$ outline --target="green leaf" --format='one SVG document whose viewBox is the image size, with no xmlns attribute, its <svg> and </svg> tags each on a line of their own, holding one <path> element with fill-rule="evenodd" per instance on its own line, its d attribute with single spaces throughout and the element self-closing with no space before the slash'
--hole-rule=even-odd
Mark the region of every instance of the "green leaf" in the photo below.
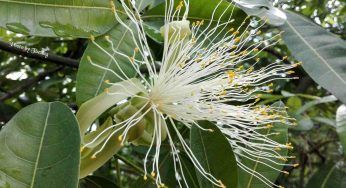
<svg viewBox="0 0 346 188">
<path fill-rule="evenodd" d="M 223 1 L 216 10 L 212 20 L 212 15 L 214 10 L 218 5 L 220 1 L 200 0 L 190 0 L 189 3 L 190 5 L 188 18 L 191 22 L 204 20 L 207 23 L 211 21 L 216 23 L 221 16 L 220 22 L 223 23 L 228 21 L 230 17 L 234 18 L 236 20 L 232 23 L 228 26 L 237 28 L 243 21 L 247 15 L 242 11 L 236 7 L 235 7 L 228 2 L 227 1 Z M 145 13 L 142 17 L 145 22 L 145 29 L 148 36 L 152 38 L 158 42 L 163 42 L 163 38 L 160 33 L 160 29 L 164 24 L 165 7 L 165 3 L 162 3 Z M 176 7 L 181 0 L 175 0 L 175 5 Z"/>
<path fill-rule="evenodd" d="M 288 99 L 286 104 L 288 108 L 291 111 L 289 112 L 294 112 L 299 109 L 302 105 L 302 101 L 299 97 L 295 96 L 291 97 L 288 98 L 290 99 Z"/>
<path fill-rule="evenodd" d="M 112 182 L 104 178 L 96 176 L 88 176 L 83 179 L 82 179 L 80 184 L 80 188 L 119 188 L 119 186 L 118 186 Z"/>
<path fill-rule="evenodd" d="M 321 167 L 318 172 L 317 171 L 309 181 L 306 187 L 309 188 L 339 188 L 346 187 L 346 173 L 345 168 L 344 166 L 343 168 L 341 163 L 336 163 L 338 164 L 328 164 L 324 166 Z"/>
<path fill-rule="evenodd" d="M 176 177 L 172 171 L 173 168 L 174 170 L 174 164 L 172 156 L 171 151 L 167 151 L 167 152 L 162 158 L 162 160 L 160 164 L 160 173 L 162 177 L 162 179 L 164 183 L 167 187 L 177 187 L 178 183 Z M 188 187 L 193 188 L 199 188 L 198 180 L 196 174 L 193 163 L 189 160 L 188 156 L 184 153 L 181 153 L 179 157 L 183 170 L 184 176 L 188 185 Z M 182 179 L 180 184 L 184 185 L 185 188 L 185 184 Z"/>
<path fill-rule="evenodd" d="M 99 116 L 110 108 L 126 98 L 131 97 L 133 93 L 135 94 L 145 90 L 144 86 L 141 84 L 140 80 L 135 78 L 128 80 L 120 82 L 120 83 L 109 88 L 109 93 L 119 93 L 116 95 L 111 95 L 104 92 L 96 97 L 82 104 L 76 115 L 79 122 L 80 126 L 81 135 L 84 136 L 88 129 L 92 124 Z M 126 90 L 122 89 L 126 87 Z"/>
<path fill-rule="evenodd" d="M 127 77 L 131 78 L 135 76 L 135 71 L 128 58 L 125 58 L 116 53 L 112 51 L 112 47 L 110 43 L 103 37 L 99 37 L 94 41 L 101 47 L 106 51 L 110 53 L 118 63 L 119 68 L 112 58 L 100 49 L 94 44 L 90 43 L 85 51 L 78 70 L 77 77 L 77 86 L 76 84 L 77 91 L 76 98 L 79 105 L 88 100 L 96 96 L 102 92 L 106 88 L 110 86 L 103 82 L 106 80 L 108 80 L 113 83 L 117 82 L 122 81 L 120 78 L 111 73 L 111 72 L 94 66 L 89 62 L 87 57 L 90 56 L 93 62 L 98 65 L 103 67 L 108 68 L 114 71 L 119 75 L 125 78 L 125 77 L 120 70 L 119 67 L 123 70 Z M 115 50 L 119 51 L 131 57 L 135 48 L 130 31 L 118 24 L 109 32 L 107 34 L 110 38 L 111 41 L 113 41 Z M 133 27 L 130 21 L 127 21 L 129 27 Z"/>
<path fill-rule="evenodd" d="M 107 133 L 97 139 L 96 138 L 103 129 L 107 128 L 113 124 L 112 120 L 109 118 L 103 125 L 93 132 L 85 135 L 88 129 L 97 118 L 106 111 L 110 108 L 126 98 L 131 97 L 131 93 L 138 93 L 144 89 L 143 85 L 142 85 L 138 79 L 133 78 L 129 80 L 121 82 L 120 83 L 109 88 L 109 93 L 118 93 L 118 95 L 110 95 L 106 93 L 103 93 L 86 102 L 82 104 L 77 114 L 77 118 L 79 122 L 83 145 L 87 143 L 92 140 L 96 139 L 95 144 L 89 145 L 85 148 L 83 147 L 81 154 L 81 158 L 80 177 L 82 178 L 86 176 L 94 171 L 100 167 L 114 155 L 118 151 L 122 148 L 121 141 L 118 140 L 118 137 L 121 131 L 114 135 L 105 143 L 110 133 Z M 97 156 L 93 155 L 100 150 L 102 147 L 102 151 Z M 122 89 L 126 87 L 126 90 Z M 104 148 L 103 146 L 105 144 Z"/>
<path fill-rule="evenodd" d="M 245 158 L 241 158 L 242 163 L 246 166 L 262 175 L 268 179 L 269 181 L 274 182 L 279 175 L 281 173 L 259 162 L 269 163 L 268 161 L 263 159 L 259 159 L 256 162 Z M 241 188 L 258 188 L 269 187 L 253 175 L 239 168 L 238 171 L 239 182 L 238 187 Z M 278 143 L 287 143 L 288 138 L 287 133 L 288 135 L 288 126 L 284 124 L 280 123 L 275 123 L 272 128 L 267 130 L 262 134 L 281 133 L 278 135 L 267 136 Z M 279 110 L 283 110 L 286 108 L 282 102 L 277 102 L 272 105 L 281 109 Z M 277 151 L 280 155 L 285 156 L 287 155 L 287 149 L 281 149 L 281 151 Z M 277 169 L 281 169 L 282 167 L 281 165 L 271 164 L 269 165 Z M 282 161 L 278 159 L 274 160 L 279 163 L 282 163 Z M 288 114 L 281 114 L 284 115 Z"/>
<path fill-rule="evenodd" d="M 105 33 L 115 25 L 115 18 L 111 10 L 110 4 L 108 0 L 102 1 L 87 0 L 81 1 L 62 0 L 58 1 L 36 0 L 26 1 L 28 0 L 0 0 L 0 26 L 14 32 L 30 35 L 43 36 L 49 37 L 58 36 L 89 37 L 91 34 L 97 36 Z"/>
<path fill-rule="evenodd" d="M 122 147 L 121 143 L 122 142 L 118 140 L 119 133 L 115 134 L 109 139 L 107 143 L 104 142 L 107 142 L 106 137 L 102 137 L 103 140 L 96 145 L 94 146 L 89 146 L 85 148 L 82 145 L 83 149 L 81 152 L 81 156 L 80 173 L 79 178 L 83 178 L 90 174 L 99 168 L 103 165 L 114 156 L 114 154 L 118 152 Z M 103 126 L 102 126 L 95 131 L 97 133 L 99 129 L 103 129 L 103 127 L 107 128 L 112 125 L 112 120 L 108 121 L 106 121 Z M 83 138 L 84 142 L 89 135 L 93 136 L 97 136 L 98 135 L 93 135 L 94 132 L 91 132 Z M 102 149 L 102 153 L 101 151 L 96 157 L 95 154 L 97 152 Z M 110 136 L 110 132 L 109 134 L 106 134 L 107 138 Z"/>
<path fill-rule="evenodd" d="M 78 181 L 80 155 L 79 151 L 80 145 L 80 137 L 78 127 L 78 122 L 69 108 L 60 102 L 54 102 L 52 103 L 39 103 L 31 105 L 23 109 L 18 113 L 8 122 L 0 133 L 0 187 L 30 188 L 49 187 L 55 188 L 68 187 L 72 188 L 77 187 Z"/>
<path fill-rule="evenodd" d="M 338 134 L 341 144 L 343 148 L 345 159 L 346 157 L 346 105 L 341 105 L 338 109 L 336 115 L 336 130 Z"/>
<path fill-rule="evenodd" d="M 312 22 L 308 19 L 293 12 L 287 12 L 288 19 L 286 23 L 282 28 L 284 31 L 283 38 L 289 49 L 298 60 L 302 61 L 304 70 L 320 85 L 332 93 L 340 100 L 346 103 L 346 74 L 344 65 L 346 54 L 346 42 L 317 25 Z"/>
<path fill-rule="evenodd" d="M 191 145 L 191 149 L 197 159 L 207 172 L 211 174 L 216 178 L 222 181 L 225 186 L 232 188 L 237 186 L 237 181 L 238 177 L 237 170 L 237 165 L 234 154 L 230 145 L 226 138 L 217 127 L 213 124 L 209 122 L 204 121 L 199 123 L 200 126 L 207 129 L 212 129 L 213 132 L 208 131 L 204 131 L 196 126 L 192 126 L 190 135 Z M 201 174 L 197 172 L 200 187 L 217 187 L 205 179 Z"/>
</svg>

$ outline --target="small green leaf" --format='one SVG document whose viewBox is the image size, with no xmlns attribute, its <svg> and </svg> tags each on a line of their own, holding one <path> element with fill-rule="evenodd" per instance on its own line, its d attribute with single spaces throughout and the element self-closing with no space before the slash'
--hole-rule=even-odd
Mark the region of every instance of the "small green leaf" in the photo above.
<svg viewBox="0 0 346 188">
<path fill-rule="evenodd" d="M 301 114 L 310 108 L 315 106 L 316 105 L 327 103 L 333 102 L 337 101 L 337 98 L 335 96 L 331 95 L 329 96 L 323 97 L 309 102 L 305 104 L 300 108 L 298 109 L 296 113 L 299 114 Z"/>
<path fill-rule="evenodd" d="M 215 125 L 209 122 L 204 121 L 199 123 L 199 125 L 206 129 L 212 129 L 214 132 L 206 131 L 202 130 L 196 126 L 192 126 L 190 135 L 191 143 L 191 149 L 197 159 L 207 172 L 214 176 L 216 178 L 222 181 L 225 186 L 232 188 L 237 186 L 237 181 L 238 177 L 237 170 L 237 165 L 233 151 L 231 146 L 224 135 L 221 132 Z M 198 172 L 196 172 L 198 177 L 200 187 L 216 187 L 207 180 Z"/>
<path fill-rule="evenodd" d="M 19 112 L 8 122 L 0 133 L 0 187 L 27 188 L 34 188 L 46 187 L 57 188 L 66 187 L 77 188 L 78 180 L 80 155 L 79 151 L 80 145 L 80 138 L 77 121 L 71 110 L 64 104 L 57 102 L 51 103 L 39 103 L 31 105 L 23 109 Z"/>
<path fill-rule="evenodd" d="M 286 104 L 290 112 L 293 112 L 300 108 L 302 106 L 302 102 L 300 98 L 295 96 L 291 97 L 288 98 L 290 99 L 288 99 Z"/>
<path fill-rule="evenodd" d="M 338 109 L 336 115 L 336 130 L 338 134 L 339 138 L 341 142 L 342 148 L 343 146 L 344 155 L 346 158 L 346 105 L 341 105 Z"/>
<path fill-rule="evenodd" d="M 289 49 L 298 60 L 302 61 L 304 70 L 319 84 L 335 95 L 340 100 L 346 103 L 346 90 L 344 89 L 346 86 L 346 74 L 344 66 L 346 54 L 346 42 L 340 38 L 330 33 L 306 18 L 295 13 L 286 11 L 288 19 L 286 23 L 282 28 L 284 31 L 283 38 Z"/>
</svg>

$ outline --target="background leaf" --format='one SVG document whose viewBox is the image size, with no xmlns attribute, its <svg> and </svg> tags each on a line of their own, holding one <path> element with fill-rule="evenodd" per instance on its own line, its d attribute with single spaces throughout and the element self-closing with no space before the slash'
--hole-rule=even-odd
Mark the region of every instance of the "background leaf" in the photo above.
<svg viewBox="0 0 346 188">
<path fill-rule="evenodd" d="M 284 31 L 283 38 L 289 49 L 297 59 L 303 62 L 303 68 L 312 78 L 312 79 L 332 93 L 340 100 L 346 103 L 346 90 L 344 89 L 346 86 L 346 66 L 345 62 L 346 54 L 346 42 L 317 25 L 306 18 L 292 12 L 286 12 L 288 19 L 286 23 L 282 28 Z"/>
<path fill-rule="evenodd" d="M 342 167 L 342 163 L 339 163 L 335 164 L 325 164 L 327 165 L 321 167 L 318 172 L 317 171 L 309 181 L 306 187 L 309 188 L 339 188 L 346 187 L 346 173 L 345 169 L 342 169 L 345 167 Z"/>
<path fill-rule="evenodd" d="M 94 44 L 90 43 L 87 48 L 81 60 L 80 66 L 78 70 L 77 79 L 77 86 L 76 84 L 77 92 L 76 98 L 77 100 L 77 104 L 80 104 L 94 97 L 103 92 L 106 87 L 110 87 L 103 81 L 108 80 L 114 83 L 122 80 L 108 71 L 98 68 L 94 66 L 87 60 L 87 56 L 91 57 L 94 63 L 107 68 L 113 70 L 124 77 L 120 70 L 116 64 L 111 57 L 102 51 Z M 127 55 L 132 56 L 135 48 L 130 32 L 125 28 L 119 24 L 118 24 L 107 34 L 114 43 L 114 48 L 119 51 Z M 130 78 L 135 75 L 135 71 L 130 63 L 129 59 L 121 56 L 112 51 L 112 47 L 110 43 L 103 37 L 99 37 L 94 41 L 112 55 L 118 61 L 119 65 L 126 75 Z M 128 20 L 128 24 L 130 28 L 133 25 Z"/>
<path fill-rule="evenodd" d="M 238 176 L 237 171 L 237 165 L 234 154 L 232 150 L 231 146 L 225 137 L 221 132 L 214 124 L 209 122 L 204 121 L 199 123 L 199 125 L 206 129 L 212 129 L 214 132 L 204 131 L 194 125 L 191 129 L 190 137 L 191 143 L 191 149 L 199 162 L 203 166 L 205 170 L 214 176 L 215 178 L 220 179 L 225 186 L 232 188 L 237 186 L 237 180 Z M 203 177 L 200 173 L 196 171 L 200 186 L 201 187 L 216 187 Z"/>
<path fill-rule="evenodd" d="M 92 34 L 95 35 L 99 35 L 103 34 L 112 28 L 115 24 L 115 19 L 110 7 L 109 1 L 105 0 L 99 1 L 88 0 L 80 1 L 63 0 L 57 1 L 35 0 L 31 1 L 21 0 L 0 0 L 0 27 L 2 27 L 15 32 L 29 35 L 46 36 L 65 36 L 88 37 Z"/>
<path fill-rule="evenodd" d="M 79 151 L 80 145 L 80 136 L 77 121 L 69 108 L 63 104 L 58 102 L 52 103 L 39 103 L 31 105 L 23 109 L 18 113 L 6 124 L 4 129 L 0 133 L 0 187 L 30 188 L 37 187 L 50 187 L 54 188 L 69 187 L 77 187 L 78 181 L 80 155 Z"/>
</svg>

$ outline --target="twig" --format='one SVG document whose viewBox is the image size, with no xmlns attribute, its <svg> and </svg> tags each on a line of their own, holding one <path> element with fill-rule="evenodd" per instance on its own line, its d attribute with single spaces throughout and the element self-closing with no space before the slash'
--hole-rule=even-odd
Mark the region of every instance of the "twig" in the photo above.
<svg viewBox="0 0 346 188">
<path fill-rule="evenodd" d="M 38 74 L 38 76 L 30 78 L 22 82 L 24 83 L 21 85 L 9 91 L 7 91 L 7 93 L 1 96 L 0 97 L 0 102 L 2 102 L 15 96 L 22 93 L 23 92 L 34 85 L 38 82 L 45 79 L 45 77 L 61 70 L 65 67 L 62 66 L 58 66 L 51 70 L 46 71 L 42 73 Z"/>
<path fill-rule="evenodd" d="M 46 56 L 42 54 L 34 53 L 30 53 L 30 52 L 23 49 L 18 48 L 13 45 L 7 43 L 2 41 L 0 41 L 0 49 L 14 54 L 21 55 L 26 57 L 54 63 L 58 65 L 62 65 L 71 67 L 76 68 L 78 68 L 79 64 L 79 61 L 74 59 L 64 57 L 60 56 L 50 53 L 48 53 L 48 56 Z"/>
</svg>

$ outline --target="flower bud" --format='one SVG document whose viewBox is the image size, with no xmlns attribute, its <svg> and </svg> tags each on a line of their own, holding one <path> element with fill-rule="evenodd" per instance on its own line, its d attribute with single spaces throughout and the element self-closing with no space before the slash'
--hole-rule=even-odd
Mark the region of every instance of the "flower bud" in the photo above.
<svg viewBox="0 0 346 188">
<path fill-rule="evenodd" d="M 166 39 L 168 37 L 169 40 L 172 41 L 178 40 L 182 40 L 187 37 L 191 35 L 190 22 L 191 21 L 186 20 L 183 20 L 179 21 L 173 21 L 165 25 L 160 28 L 161 35 Z"/>
</svg>

